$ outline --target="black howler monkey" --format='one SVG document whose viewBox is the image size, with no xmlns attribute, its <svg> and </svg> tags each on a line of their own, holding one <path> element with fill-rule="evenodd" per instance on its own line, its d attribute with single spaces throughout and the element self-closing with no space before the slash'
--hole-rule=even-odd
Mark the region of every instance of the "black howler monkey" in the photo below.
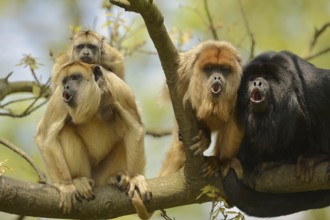
<svg viewBox="0 0 330 220">
<path fill-rule="evenodd" d="M 255 173 L 260 172 L 260 165 L 265 162 L 279 164 L 284 162 L 295 163 L 297 177 L 307 182 L 312 178 L 314 165 L 325 160 L 329 160 L 330 150 L 330 70 L 320 69 L 297 56 L 289 52 L 268 52 L 260 55 L 250 62 L 244 69 L 240 86 L 238 91 L 237 110 L 238 123 L 242 126 L 245 133 L 239 151 L 238 156 L 241 161 L 245 173 Z M 307 209 L 324 207 L 330 205 L 330 190 L 283 194 L 274 194 L 257 192 L 248 187 L 238 180 L 232 171 L 224 180 L 225 190 L 231 202 L 243 211 L 252 216 L 269 217 L 289 214 Z M 329 171 L 325 176 L 329 179 Z"/>
</svg>

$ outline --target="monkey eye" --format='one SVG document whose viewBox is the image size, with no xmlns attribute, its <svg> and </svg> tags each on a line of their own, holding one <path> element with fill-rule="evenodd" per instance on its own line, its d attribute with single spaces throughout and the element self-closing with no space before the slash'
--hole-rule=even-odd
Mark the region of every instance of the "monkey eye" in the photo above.
<svg viewBox="0 0 330 220">
<path fill-rule="evenodd" d="M 84 44 L 80 44 L 76 46 L 78 49 L 83 49 L 85 45 Z"/>
<path fill-rule="evenodd" d="M 225 74 L 228 74 L 232 72 L 230 71 L 232 71 L 230 67 L 226 66 L 221 66 L 220 69 L 221 72 Z"/>
<path fill-rule="evenodd" d="M 79 80 L 80 80 L 82 76 L 77 74 L 75 74 L 70 77 L 71 80 L 76 80 L 74 81 Z"/>
<path fill-rule="evenodd" d="M 209 65 L 204 66 L 203 71 L 206 73 L 212 73 L 213 72 L 215 68 L 214 65 L 207 64 Z"/>
<path fill-rule="evenodd" d="M 91 44 L 87 44 L 87 47 L 92 50 L 96 50 L 97 46 Z"/>
</svg>

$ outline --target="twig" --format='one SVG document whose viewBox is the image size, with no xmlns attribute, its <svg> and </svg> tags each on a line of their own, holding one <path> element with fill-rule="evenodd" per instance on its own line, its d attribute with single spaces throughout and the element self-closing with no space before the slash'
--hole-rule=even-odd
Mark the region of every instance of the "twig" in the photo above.
<svg viewBox="0 0 330 220">
<path fill-rule="evenodd" d="M 167 136 L 172 134 L 172 130 L 170 129 L 159 129 L 155 130 L 151 129 L 147 129 L 146 134 L 147 135 L 149 135 L 155 137 L 160 137 Z"/>
<path fill-rule="evenodd" d="M 317 42 L 320 37 L 327 29 L 328 28 L 330 27 L 330 22 L 325 24 L 320 28 L 321 29 L 315 28 L 315 29 L 313 38 L 310 44 L 310 45 L 309 49 L 308 54 L 312 54 L 311 53 L 315 46 Z"/>
<path fill-rule="evenodd" d="M 175 220 L 175 218 L 171 219 L 173 218 L 169 217 L 164 209 L 159 210 L 161 211 L 161 216 L 166 220 Z"/>
<path fill-rule="evenodd" d="M 35 171 L 38 176 L 39 180 L 39 183 L 46 183 L 46 178 L 44 174 L 36 167 L 32 159 L 23 151 L 17 147 L 15 145 L 4 139 L 0 138 L 0 144 L 1 144 L 7 147 L 13 151 L 18 154 L 26 160 L 32 167 Z"/>
<path fill-rule="evenodd" d="M 243 19 L 249 36 L 251 40 L 250 56 L 249 59 L 252 59 L 254 56 L 255 45 L 255 41 L 254 36 L 252 32 L 246 16 L 241 0 L 237 0 L 239 4 L 241 13 L 242 13 Z"/>
<path fill-rule="evenodd" d="M 212 35 L 214 40 L 218 40 L 219 39 L 216 29 L 214 25 L 213 20 L 211 16 L 211 15 L 208 5 L 208 0 L 204 0 L 204 7 L 207 17 L 209 24 L 210 30 L 211 28 Z"/>
<path fill-rule="evenodd" d="M 304 57 L 305 60 L 310 60 L 322 55 L 326 53 L 330 52 L 330 47 L 329 47 L 327 48 L 326 48 L 320 51 L 310 55 Z"/>
</svg>

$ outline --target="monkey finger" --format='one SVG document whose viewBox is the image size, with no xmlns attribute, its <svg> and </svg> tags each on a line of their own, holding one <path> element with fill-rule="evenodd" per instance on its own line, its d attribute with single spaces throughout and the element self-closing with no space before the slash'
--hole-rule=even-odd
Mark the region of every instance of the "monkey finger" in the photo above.
<svg viewBox="0 0 330 220">
<path fill-rule="evenodd" d="M 126 175 L 121 175 L 120 181 L 118 183 L 118 187 L 122 190 L 128 189 L 127 188 L 129 184 L 129 177 Z"/>
<path fill-rule="evenodd" d="M 135 191 L 135 185 L 134 187 L 130 187 L 128 191 L 128 196 L 131 198 L 133 198 Z"/>
<path fill-rule="evenodd" d="M 202 144 L 199 142 L 197 143 L 196 143 L 190 146 L 189 149 L 193 152 L 195 156 L 202 154 L 204 151 L 201 147 L 200 145 Z"/>
<path fill-rule="evenodd" d="M 196 136 L 192 138 L 193 142 L 199 142 L 202 138 L 203 133 L 202 130 L 199 130 L 197 135 Z"/>
</svg>

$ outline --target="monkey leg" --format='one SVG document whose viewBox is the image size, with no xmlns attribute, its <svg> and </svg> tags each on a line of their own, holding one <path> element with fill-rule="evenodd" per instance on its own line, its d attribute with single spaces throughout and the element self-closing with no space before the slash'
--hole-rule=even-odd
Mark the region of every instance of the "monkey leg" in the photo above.
<svg viewBox="0 0 330 220">
<path fill-rule="evenodd" d="M 75 131 L 75 127 L 71 126 L 65 126 L 61 132 L 59 136 L 59 140 L 63 149 L 63 153 L 66 163 L 68 169 L 71 177 L 71 183 L 59 187 L 61 194 L 61 203 L 62 207 L 66 212 L 70 212 L 73 205 L 78 198 L 78 200 L 85 199 L 90 200 L 94 198 L 93 189 L 93 181 L 89 178 L 91 178 L 91 168 L 87 152 L 84 143 L 76 133 Z"/>
</svg>

